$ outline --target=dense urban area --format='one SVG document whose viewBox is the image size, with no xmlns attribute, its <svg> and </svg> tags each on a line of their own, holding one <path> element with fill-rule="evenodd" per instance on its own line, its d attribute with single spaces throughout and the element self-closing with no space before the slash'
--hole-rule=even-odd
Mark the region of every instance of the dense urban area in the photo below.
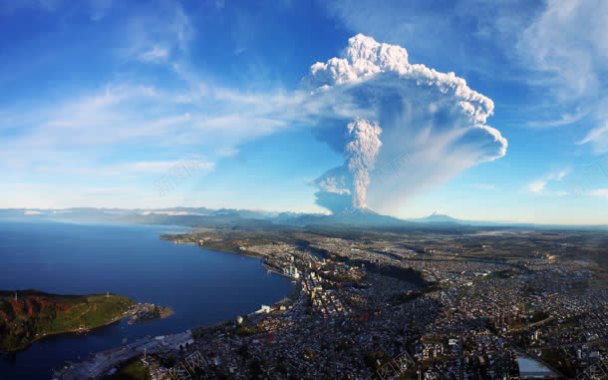
<svg viewBox="0 0 608 380">
<path fill-rule="evenodd" d="M 289 297 L 219 325 L 201 328 L 178 336 L 157 337 L 117 349 L 62 369 L 57 376 L 64 378 L 111 375 L 122 371 L 120 365 L 137 366 L 150 379 L 321 379 L 495 379 L 558 378 L 603 379 L 608 377 L 608 302 L 605 249 L 608 238 L 601 232 L 478 228 L 446 228 L 427 230 L 389 231 L 285 229 L 268 231 L 207 229 L 185 234 L 162 236 L 175 243 L 188 244 L 260 257 L 264 266 L 294 280 L 294 291 Z M 115 355 L 121 360 L 107 360 Z"/>
</svg>

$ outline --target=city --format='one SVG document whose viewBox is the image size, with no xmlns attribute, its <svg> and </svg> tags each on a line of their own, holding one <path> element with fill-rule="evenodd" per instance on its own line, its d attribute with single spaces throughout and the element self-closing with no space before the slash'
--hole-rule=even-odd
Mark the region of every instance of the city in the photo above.
<svg viewBox="0 0 608 380">
<path fill-rule="evenodd" d="M 595 254 L 608 240 L 601 232 L 543 231 L 483 228 L 454 232 L 447 229 L 437 231 L 392 233 L 350 230 L 346 233 L 315 231 L 211 231 L 162 236 L 177 243 L 224 249 L 233 245 L 240 254 L 260 257 L 267 270 L 278 272 L 292 279 L 295 288 L 289 298 L 218 325 L 192 330 L 193 344 L 156 356 L 150 349 L 145 360 L 155 379 L 176 378 L 342 378 L 494 379 L 561 378 L 597 379 L 606 377 L 608 295 L 605 288 L 606 268 L 597 265 Z M 594 243 L 574 248 L 572 241 L 595 237 Z M 199 359 L 196 366 L 186 364 L 193 354 Z"/>
</svg>

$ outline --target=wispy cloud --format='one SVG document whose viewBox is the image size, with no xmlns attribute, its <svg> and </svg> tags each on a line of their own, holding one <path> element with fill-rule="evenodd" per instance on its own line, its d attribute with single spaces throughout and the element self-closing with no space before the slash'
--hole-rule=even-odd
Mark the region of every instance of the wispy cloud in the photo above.
<svg viewBox="0 0 608 380">
<path fill-rule="evenodd" d="M 583 139 L 578 142 L 578 144 L 588 144 L 592 146 L 594 151 L 598 154 L 602 154 L 608 152 L 608 121 L 602 126 L 600 126 L 589 131 L 587 135 Z"/>
<path fill-rule="evenodd" d="M 597 197 L 605 198 L 608 199 L 608 188 L 602 188 L 598 189 L 592 190 L 590 192 L 590 195 Z"/>
<path fill-rule="evenodd" d="M 545 188 L 548 182 L 547 180 L 537 180 L 532 182 L 528 185 L 528 189 L 532 192 L 537 194 L 542 192 Z"/>
<path fill-rule="evenodd" d="M 546 2 L 546 6 L 522 34 L 519 44 L 519 49 L 525 56 L 530 58 L 537 68 L 551 74 L 557 97 L 563 100 L 580 100 L 585 97 L 597 95 L 601 88 L 600 77 L 597 70 L 601 68 L 598 64 L 606 63 L 608 44 L 605 37 L 608 33 L 608 27 L 603 20 L 608 9 L 608 4 L 602 1 L 575 0 L 566 2 L 552 0 Z"/>
<path fill-rule="evenodd" d="M 567 167 L 559 171 L 550 173 L 544 176 L 539 179 L 533 181 L 527 185 L 527 190 L 536 194 L 543 195 L 564 196 L 569 194 L 565 191 L 552 191 L 547 188 L 548 185 L 553 182 L 560 182 L 570 173 L 571 169 Z"/>
<path fill-rule="evenodd" d="M 530 24 L 521 35 L 517 47 L 524 61 L 528 63 L 532 70 L 542 74 L 543 85 L 548 91 L 547 96 L 562 109 L 568 108 L 576 111 L 564 114 L 561 118 L 544 122 L 528 123 L 533 126 L 558 126 L 572 124 L 587 118 L 590 122 L 580 127 L 586 135 L 579 143 L 590 143 L 593 152 L 599 154 L 608 151 L 608 139 L 605 126 L 608 119 L 608 115 L 605 110 L 608 99 L 604 69 L 608 63 L 608 26 L 605 21 L 605 16 L 608 12 L 608 3 L 600 0 L 574 0 L 565 2 L 552 0 L 546 2 L 543 10 Z M 585 131 L 589 123 L 593 128 Z"/>
<path fill-rule="evenodd" d="M 141 61 L 154 63 L 157 62 L 162 62 L 166 61 L 169 56 L 169 51 L 165 48 L 157 46 L 153 46 L 150 50 L 144 52 L 139 55 L 139 58 Z"/>
<path fill-rule="evenodd" d="M 570 125 L 578 122 L 582 120 L 590 114 L 591 110 L 589 109 L 585 109 L 583 110 L 579 110 L 573 113 L 565 113 L 561 115 L 556 119 L 544 120 L 533 120 L 526 122 L 526 126 L 533 128 L 547 128 L 560 127 Z"/>
<path fill-rule="evenodd" d="M 168 2 L 160 1 L 155 2 L 155 6 L 138 13 L 128 19 L 123 28 L 122 33 L 123 37 L 121 41 L 117 43 L 119 56 L 123 61 L 136 60 L 144 62 L 164 63 L 171 64 L 188 59 L 191 44 L 196 35 L 194 25 L 179 2 Z"/>
<path fill-rule="evenodd" d="M 184 160 L 180 160 L 162 161 L 140 161 L 110 164 L 106 164 L 95 162 L 91 162 L 86 164 L 70 162 L 63 165 L 40 165 L 35 168 L 35 172 L 45 174 L 66 174 L 82 176 L 99 177 L 125 177 L 134 175 L 165 174 L 172 169 L 184 163 Z M 215 163 L 201 158 L 191 159 L 191 165 L 196 164 L 197 170 L 206 173 L 212 172 L 215 168 Z"/>
</svg>

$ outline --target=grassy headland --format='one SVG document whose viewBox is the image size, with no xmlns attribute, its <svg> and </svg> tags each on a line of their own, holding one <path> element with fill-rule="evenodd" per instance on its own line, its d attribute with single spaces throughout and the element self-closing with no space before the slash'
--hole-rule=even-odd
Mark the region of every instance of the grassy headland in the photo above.
<svg viewBox="0 0 608 380">
<path fill-rule="evenodd" d="M 0 291 L 0 351 L 8 352 L 23 349 L 35 341 L 49 335 L 85 331 L 113 323 L 127 316 L 129 309 L 135 303 L 128 298 L 114 294 L 102 295 L 54 295 L 34 290 L 16 291 Z"/>
</svg>

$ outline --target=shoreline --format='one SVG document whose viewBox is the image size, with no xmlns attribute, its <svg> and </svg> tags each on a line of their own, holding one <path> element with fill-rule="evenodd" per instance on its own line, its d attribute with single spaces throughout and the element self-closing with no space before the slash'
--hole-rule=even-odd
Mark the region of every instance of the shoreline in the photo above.
<svg viewBox="0 0 608 380">
<path fill-rule="evenodd" d="M 85 334 L 89 332 L 109 326 L 120 322 L 129 317 L 130 315 L 126 314 L 122 316 L 115 318 L 107 323 L 100 325 L 87 328 L 58 332 L 51 333 L 47 333 L 36 337 L 24 347 L 17 348 L 19 349 L 2 352 L 8 354 L 12 354 L 24 351 L 30 348 L 34 344 L 43 340 L 58 337 L 65 335 L 78 335 Z"/>
<path fill-rule="evenodd" d="M 236 251 L 221 250 L 202 246 L 194 242 L 175 242 L 167 240 L 175 244 L 180 244 L 189 245 L 193 244 L 201 248 L 224 254 L 230 254 L 254 258 L 258 259 L 261 267 L 272 273 L 280 276 L 290 281 L 290 291 L 280 299 L 272 302 L 272 305 L 280 303 L 287 305 L 291 304 L 295 301 L 292 297 L 297 291 L 293 283 L 298 281 L 288 276 L 281 272 L 276 268 L 270 266 L 265 263 L 262 255 L 247 254 L 240 250 Z M 193 338 L 197 336 L 215 331 L 231 324 L 238 316 L 250 316 L 256 313 L 256 309 L 242 314 L 237 314 L 229 318 L 211 324 L 192 327 L 178 334 L 190 333 Z M 86 360 L 70 363 L 70 367 L 78 366 L 86 362 Z M 122 344 L 109 350 L 114 350 L 124 348 L 130 346 Z M 130 360 L 141 356 L 141 353 L 133 355 Z M 127 361 L 123 361 L 117 364 L 122 365 Z M 173 309 L 169 315 L 174 314 Z M 53 371 L 57 371 L 56 367 Z M 128 315 L 122 318 L 127 318 Z M 97 352 L 94 355 L 101 353 Z"/>
<path fill-rule="evenodd" d="M 161 240 L 165 240 L 173 244 L 180 245 L 193 245 L 200 248 L 221 253 L 226 253 L 245 257 L 256 258 L 260 263 L 262 267 L 268 271 L 290 280 L 291 282 L 295 282 L 295 280 L 279 270 L 278 268 L 271 266 L 264 262 L 264 256 L 253 252 L 239 249 L 233 250 L 218 248 L 210 246 L 201 245 L 196 242 L 192 241 L 185 242 L 179 241 L 175 241 L 168 238 L 163 238 L 162 236 L 170 236 L 168 235 L 161 235 Z"/>
<path fill-rule="evenodd" d="M 0 350 L 0 354 L 13 354 L 27 350 L 35 343 L 48 339 L 60 337 L 64 335 L 77 335 L 86 334 L 92 331 L 99 330 L 112 325 L 128 320 L 129 325 L 145 323 L 166 319 L 175 314 L 174 310 L 168 307 L 158 306 L 161 310 L 160 315 L 154 318 L 144 319 L 136 317 L 136 313 L 131 308 L 142 303 L 131 300 L 132 304 L 129 308 L 122 313 L 104 323 L 92 326 L 80 328 L 76 328 L 63 331 L 45 333 L 41 334 L 37 334 L 27 343 L 14 349 L 6 350 L 7 351 Z"/>
<path fill-rule="evenodd" d="M 295 291 L 294 282 L 298 282 L 297 281 L 281 272 L 277 269 L 266 264 L 263 260 L 264 256 L 245 251 L 239 249 L 235 250 L 220 249 L 211 247 L 203 246 L 194 242 L 177 242 L 167 239 L 163 239 L 174 244 L 187 245 L 193 245 L 211 251 L 223 254 L 229 254 L 253 258 L 257 259 L 261 267 L 267 271 L 284 278 L 290 281 L 290 289 L 288 293 L 281 298 L 270 304 L 276 304 L 287 299 L 286 304 L 290 304 L 295 300 L 291 297 Z M 248 316 L 254 314 L 257 310 L 252 310 L 244 313 L 233 315 L 233 316 L 211 324 L 206 325 L 194 326 L 185 331 L 192 331 L 192 335 L 197 335 L 210 332 L 228 325 L 236 318 L 240 316 Z M 95 328 L 102 328 L 130 317 L 126 315 L 110 323 Z M 65 334 L 77 334 L 81 331 L 75 331 L 73 332 L 68 332 Z M 121 345 L 114 348 L 126 347 L 129 345 Z M 171 312 L 167 317 L 173 315 L 175 311 L 171 310 Z M 79 361 L 72 364 L 82 363 L 85 361 Z M 145 323 L 149 321 L 138 321 L 141 323 Z M 62 335 L 65 333 L 52 334 L 55 335 Z M 42 339 L 51 335 L 39 338 Z"/>
</svg>

